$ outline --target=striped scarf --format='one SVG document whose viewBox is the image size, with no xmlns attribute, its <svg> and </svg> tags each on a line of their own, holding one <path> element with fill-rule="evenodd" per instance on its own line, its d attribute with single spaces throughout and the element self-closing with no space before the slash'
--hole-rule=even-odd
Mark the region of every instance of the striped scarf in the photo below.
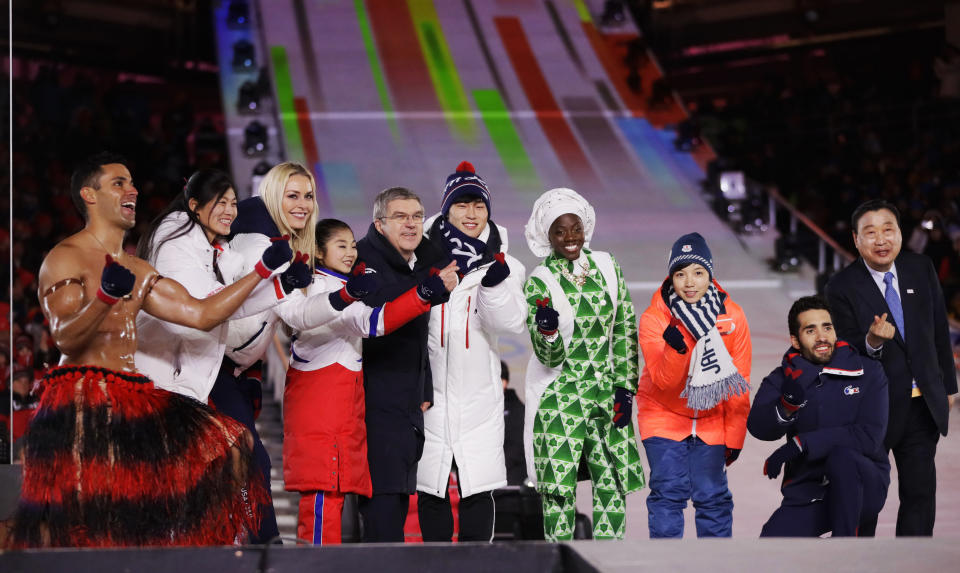
<svg viewBox="0 0 960 573">
<path fill-rule="evenodd" d="M 687 303 L 676 293 L 671 283 L 668 292 L 668 303 L 672 315 L 683 323 L 696 340 L 700 340 L 704 336 L 715 326 L 718 316 L 724 312 L 723 300 L 724 296 L 714 284 L 710 284 L 706 293 L 695 303 Z"/>
<path fill-rule="evenodd" d="M 725 312 L 723 302 L 725 295 L 712 283 L 703 297 L 694 304 L 684 302 L 669 283 L 667 293 L 671 314 L 681 321 L 697 342 L 692 353 L 685 387 L 679 397 L 687 399 L 687 407 L 693 410 L 707 410 L 736 395 L 749 391 L 749 384 L 737 370 L 716 326 L 717 317 Z"/>
</svg>

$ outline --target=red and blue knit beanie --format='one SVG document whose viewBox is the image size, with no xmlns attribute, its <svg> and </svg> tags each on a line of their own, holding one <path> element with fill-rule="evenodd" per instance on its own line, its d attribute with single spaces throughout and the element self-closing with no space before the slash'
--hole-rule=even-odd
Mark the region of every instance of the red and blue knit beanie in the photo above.
<svg viewBox="0 0 960 573">
<path fill-rule="evenodd" d="M 441 206 L 441 214 L 446 217 L 451 206 L 460 197 L 471 195 L 477 196 L 485 203 L 489 216 L 491 208 L 490 201 L 490 194 L 487 186 L 483 179 L 475 173 L 475 168 L 471 163 L 464 161 L 457 166 L 456 171 L 447 178 Z"/>
</svg>

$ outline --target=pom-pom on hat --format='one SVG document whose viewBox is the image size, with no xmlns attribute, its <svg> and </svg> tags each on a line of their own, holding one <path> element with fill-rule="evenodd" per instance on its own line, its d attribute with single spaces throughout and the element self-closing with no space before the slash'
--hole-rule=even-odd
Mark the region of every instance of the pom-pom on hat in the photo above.
<svg viewBox="0 0 960 573">
<path fill-rule="evenodd" d="M 672 275 L 677 270 L 694 263 L 699 264 L 706 268 L 712 281 L 714 273 L 712 255 L 710 250 L 706 243 L 705 239 L 698 233 L 694 232 L 682 236 L 674 243 L 669 256 L 668 265 L 668 274 Z"/>
<path fill-rule="evenodd" d="M 477 195 L 485 204 L 489 215 L 491 210 L 489 190 L 484 180 L 476 174 L 474 166 L 466 160 L 457 165 L 456 172 L 447 177 L 441 207 L 441 214 L 446 217 L 451 205 L 460 197 L 467 195 Z"/>
</svg>

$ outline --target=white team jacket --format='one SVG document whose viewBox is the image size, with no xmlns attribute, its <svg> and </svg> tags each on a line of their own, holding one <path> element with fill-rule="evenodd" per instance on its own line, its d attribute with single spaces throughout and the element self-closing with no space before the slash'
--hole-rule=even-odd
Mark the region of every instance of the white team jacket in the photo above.
<svg viewBox="0 0 960 573">
<path fill-rule="evenodd" d="M 290 367 L 298 370 L 307 371 L 317 370 L 336 363 L 354 372 L 360 371 L 362 366 L 361 347 L 361 338 L 383 336 L 385 315 L 381 307 L 371 308 L 359 302 L 348 305 L 339 315 L 327 323 L 295 334 L 291 342 L 291 356 Z M 317 269 L 314 273 L 313 281 L 306 291 L 308 299 L 319 295 L 326 296 L 342 288 L 348 277 L 326 270 Z"/>
<path fill-rule="evenodd" d="M 503 446 L 504 432 L 503 397 L 498 346 L 498 334 L 507 332 L 520 334 L 526 331 L 527 306 L 523 292 L 525 268 L 517 259 L 507 254 L 510 276 L 494 287 L 482 287 L 480 283 L 490 264 L 482 266 L 469 273 L 451 293 L 448 302 L 431 310 L 428 345 L 434 392 L 434 404 L 424 415 L 425 441 L 423 453 L 418 465 L 417 489 L 438 497 L 445 496 L 452 459 L 456 459 L 462 496 L 468 496 L 507 485 Z M 507 230 L 499 226 L 503 253 L 507 252 Z"/>
<path fill-rule="evenodd" d="M 237 364 L 240 371 L 245 369 L 263 357 L 272 341 L 275 330 L 281 322 L 286 323 L 295 331 L 303 331 L 324 324 L 337 317 L 340 312 L 330 306 L 327 293 L 312 294 L 309 298 L 298 289 L 289 294 L 285 303 L 263 311 L 254 315 L 230 321 L 226 342 L 226 355 Z M 234 236 L 230 243 L 233 251 L 241 254 L 243 268 L 248 271 L 253 269 L 265 250 L 270 244 L 270 238 L 265 235 L 257 233 L 245 233 Z"/>
<path fill-rule="evenodd" d="M 137 370 L 151 378 L 157 387 L 191 397 L 205 403 L 217 377 L 226 346 L 227 330 L 226 322 L 207 332 L 163 321 L 141 311 L 136 318 L 138 348 L 134 358 Z M 217 260 L 224 280 L 230 284 L 246 275 L 242 258 L 225 243 L 212 246 L 199 225 L 195 225 L 187 234 L 165 242 L 152 255 L 149 261 L 163 277 L 177 280 L 194 298 L 206 298 L 225 287 L 217 281 L 213 266 L 214 251 L 218 251 Z M 255 314 L 275 306 L 286 299 L 276 274 L 285 269 L 286 264 L 274 273 L 274 277 L 259 284 L 231 318 L 238 318 Z M 173 233 L 188 219 L 185 212 L 175 212 L 168 216 L 156 230 L 155 245 Z"/>
</svg>

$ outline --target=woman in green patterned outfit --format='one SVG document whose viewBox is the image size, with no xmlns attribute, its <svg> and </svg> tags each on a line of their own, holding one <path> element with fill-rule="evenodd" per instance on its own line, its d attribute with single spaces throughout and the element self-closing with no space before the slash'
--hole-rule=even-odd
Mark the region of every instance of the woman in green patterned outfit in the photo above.
<svg viewBox="0 0 960 573">
<path fill-rule="evenodd" d="M 644 478 L 632 420 L 631 411 L 638 378 L 638 347 L 636 315 L 619 266 L 609 254 L 587 249 L 595 221 L 594 209 L 574 190 L 559 188 L 547 192 L 537 200 L 524 234 L 534 255 L 547 258 L 531 274 L 524 288 L 529 307 L 528 324 L 534 351 L 527 369 L 525 435 L 528 475 L 534 477 L 543 502 L 545 536 L 550 541 L 572 539 L 575 515 L 575 498 L 578 469 L 588 473 L 593 486 L 593 530 L 595 539 L 623 539 L 625 528 L 625 495 L 644 486 Z"/>
</svg>

